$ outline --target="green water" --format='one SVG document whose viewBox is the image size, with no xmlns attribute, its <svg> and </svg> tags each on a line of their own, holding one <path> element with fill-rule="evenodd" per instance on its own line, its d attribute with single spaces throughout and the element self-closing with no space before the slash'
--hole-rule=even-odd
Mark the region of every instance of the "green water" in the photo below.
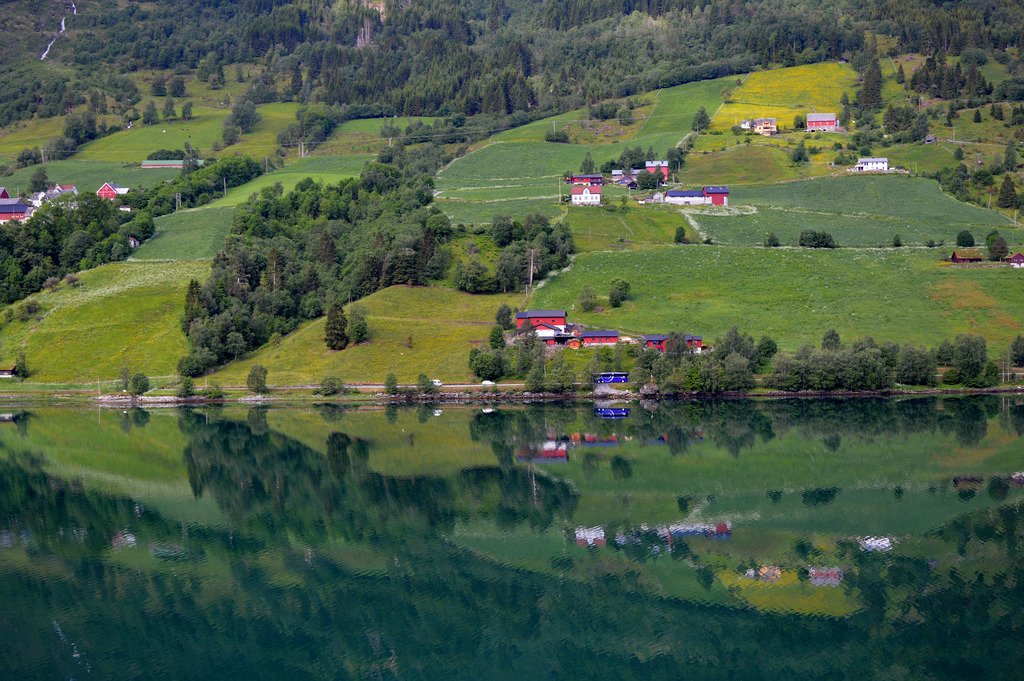
<svg viewBox="0 0 1024 681">
<path fill-rule="evenodd" d="M 809 679 L 1020 679 L 1024 655 L 1024 517 L 1024 400 L 1013 396 L 945 399 L 734 401 L 633 405 L 628 414 L 596 411 L 593 405 L 463 407 L 151 410 L 14 409 L 0 426 L 0 678 L 9 679 L 422 679 Z"/>
</svg>

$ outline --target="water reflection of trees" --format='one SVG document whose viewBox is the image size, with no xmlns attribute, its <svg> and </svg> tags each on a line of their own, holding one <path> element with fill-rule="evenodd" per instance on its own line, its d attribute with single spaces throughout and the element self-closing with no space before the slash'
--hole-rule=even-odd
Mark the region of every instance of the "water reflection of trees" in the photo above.
<svg viewBox="0 0 1024 681">
<path fill-rule="evenodd" d="M 186 541 L 177 523 L 151 511 L 137 512 L 132 499 L 92 489 L 43 471 L 42 458 L 4 452 L 0 460 L 0 517 L 29 531 L 33 544 L 25 559 L 6 564 L 0 590 L 2 602 L 0 664 L 13 679 L 39 675 L 38 657 L 52 655 L 46 668 L 63 676 L 82 675 L 69 656 L 51 652 L 55 620 L 74 638 L 96 677 L 143 678 L 158 670 L 163 678 L 482 678 L 836 678 L 852 673 L 865 678 L 1016 678 L 1024 660 L 1017 619 L 1024 608 L 1024 566 L 1018 553 L 1021 507 L 1012 505 L 959 517 L 933 534 L 938 563 L 923 557 L 871 554 L 849 545 L 843 558 L 853 567 L 845 588 L 855 589 L 865 608 L 848 619 L 813 618 L 707 606 L 657 598 L 647 592 L 638 573 L 625 569 L 576 582 L 511 568 L 470 554 L 430 534 L 471 509 L 494 512 L 494 497 L 503 498 L 515 517 L 542 502 L 554 516 L 574 501 L 568 490 L 544 489 L 544 479 L 513 465 L 476 468 L 444 479 L 401 480 L 378 475 L 367 467 L 373 443 L 338 432 L 329 437 L 326 456 L 262 426 L 184 414 L 180 424 L 189 441 L 186 457 L 194 490 L 213 497 L 233 520 L 231 529 L 190 529 Z M 196 565 L 107 560 L 110 535 L 129 524 L 145 540 L 181 541 L 206 558 Z M 386 542 L 389 560 L 385 573 L 370 575 L 318 555 L 328 529 Z M 532 409 L 505 424 L 521 438 L 546 431 L 552 420 Z M 317 548 L 318 557 L 308 563 L 287 544 L 297 535 Z M 85 527 L 87 541 L 76 545 L 60 539 L 60 528 Z M 491 424 L 475 424 L 478 437 L 491 430 Z"/>
</svg>

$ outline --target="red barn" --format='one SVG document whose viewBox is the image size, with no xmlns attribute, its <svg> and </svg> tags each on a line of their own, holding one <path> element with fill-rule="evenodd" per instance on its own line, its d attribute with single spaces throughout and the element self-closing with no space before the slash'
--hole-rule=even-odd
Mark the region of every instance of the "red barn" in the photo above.
<svg viewBox="0 0 1024 681">
<path fill-rule="evenodd" d="M 722 186 L 705 186 L 702 190 L 704 196 L 709 198 L 712 205 L 721 206 L 728 205 L 729 190 L 728 187 Z"/>
<path fill-rule="evenodd" d="M 102 185 L 97 192 L 97 195 L 101 198 L 111 200 L 128 193 L 129 188 L 120 186 L 116 184 L 107 182 Z"/>
<path fill-rule="evenodd" d="M 839 124 L 835 113 L 809 113 L 806 117 L 806 130 L 809 132 L 835 132 Z"/>
<path fill-rule="evenodd" d="M 566 184 L 586 186 L 603 186 L 604 180 L 603 175 L 599 174 L 577 174 L 569 176 L 565 180 Z"/>
<path fill-rule="evenodd" d="M 1015 268 L 1024 268 L 1024 253 L 1017 252 L 1012 255 L 1006 258 L 1005 261 Z"/>
<path fill-rule="evenodd" d="M 645 169 L 652 174 L 660 172 L 665 180 L 667 180 L 669 175 L 668 162 L 664 160 L 655 160 L 653 161 L 646 161 L 645 165 Z"/>
<path fill-rule="evenodd" d="M 617 331 L 605 330 L 592 330 L 590 331 L 584 331 L 581 337 L 583 346 L 613 345 L 619 341 L 619 334 Z"/>
<path fill-rule="evenodd" d="M 566 326 L 567 314 L 565 310 L 528 310 L 516 313 L 516 325 L 517 329 L 522 328 L 525 323 L 529 323 L 536 328 L 541 326 L 558 327 L 562 329 Z"/>
<path fill-rule="evenodd" d="M 32 207 L 19 198 L 9 199 L 11 198 L 4 198 L 0 200 L 0 223 L 16 220 L 25 220 L 32 212 Z"/>
<path fill-rule="evenodd" d="M 651 334 L 642 336 L 642 344 L 644 348 L 653 349 L 663 352 L 667 349 L 667 340 L 669 339 L 669 335 L 663 334 Z"/>
</svg>

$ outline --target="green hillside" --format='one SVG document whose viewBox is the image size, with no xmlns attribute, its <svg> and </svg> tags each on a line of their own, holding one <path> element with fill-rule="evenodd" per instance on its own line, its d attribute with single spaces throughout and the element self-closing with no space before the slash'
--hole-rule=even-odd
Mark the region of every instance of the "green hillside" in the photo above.
<svg viewBox="0 0 1024 681">
<path fill-rule="evenodd" d="M 1019 243 L 1024 235 L 1007 219 L 998 213 L 958 201 L 942 193 L 936 182 L 907 176 L 847 176 L 842 176 L 754 187 L 739 186 L 730 194 L 730 211 L 691 210 L 692 219 L 699 223 L 701 232 L 719 244 L 762 245 L 768 232 L 775 233 L 784 245 L 797 245 L 800 232 L 807 229 L 828 231 L 842 246 L 890 246 L 898 233 L 904 245 L 924 245 L 928 240 L 953 245 L 958 231 L 971 230 L 980 243 L 992 228 L 1000 228 L 1011 244 Z"/>
<path fill-rule="evenodd" d="M 155 219 L 156 233 L 132 254 L 134 260 L 195 260 L 212 258 L 221 247 L 229 231 L 234 210 L 231 206 L 223 207 L 206 207 L 179 211 Z"/>
<path fill-rule="evenodd" d="M 845 339 L 869 335 L 879 340 L 934 344 L 957 333 L 980 333 L 1001 348 L 1024 328 L 1024 292 L 1019 271 L 1008 268 L 954 268 L 939 260 L 941 253 L 931 250 L 859 250 L 761 249 L 733 247 L 683 246 L 636 252 L 580 254 L 570 270 L 551 279 L 530 301 L 534 308 L 568 308 L 571 318 L 593 327 L 620 329 L 631 334 L 677 330 L 700 334 L 711 340 L 736 325 L 756 335 L 769 334 L 785 349 L 794 350 L 805 343 L 817 343 L 825 331 L 834 327 Z M 576 302 L 583 285 L 590 285 L 600 295 L 607 295 L 612 278 L 623 277 L 631 283 L 635 298 L 621 307 L 586 313 L 579 310 Z"/>
<path fill-rule="evenodd" d="M 53 183 L 76 185 L 80 192 L 96 192 L 106 181 L 130 187 L 150 187 L 171 179 L 177 175 L 178 171 L 166 169 L 142 169 L 136 164 L 132 165 L 114 162 L 92 161 L 83 160 L 76 158 L 31 166 L 17 170 L 6 176 L 0 178 L 0 185 L 7 187 L 12 194 L 16 191 L 27 192 L 32 174 L 41 167 L 46 170 L 49 181 Z"/>
<path fill-rule="evenodd" d="M 349 156 L 312 156 L 297 160 L 279 169 L 263 175 L 243 185 L 230 189 L 226 196 L 207 205 L 204 209 L 236 206 L 244 202 L 253 194 L 264 188 L 280 183 L 285 192 L 290 191 L 302 180 L 308 177 L 321 182 L 332 184 L 346 178 L 357 176 L 367 162 L 373 160 L 373 155 L 353 155 Z"/>
<path fill-rule="evenodd" d="M 244 385 L 249 368 L 256 363 L 268 368 L 270 385 L 317 385 L 324 377 L 333 376 L 348 382 L 367 382 L 382 383 L 388 372 L 394 372 L 401 382 L 414 382 L 420 373 L 449 382 L 474 381 L 468 369 L 469 350 L 485 343 L 497 309 L 503 303 L 518 305 L 521 301 L 515 296 L 475 296 L 446 289 L 394 286 L 375 293 L 360 301 L 367 308 L 370 333 L 370 341 L 338 351 L 327 350 L 324 341 L 324 318 L 307 323 L 291 334 L 262 348 L 249 357 L 231 364 L 214 374 L 211 378 L 227 385 Z"/>
<path fill-rule="evenodd" d="M 12 364 L 18 352 L 24 352 L 33 373 L 32 382 L 59 382 L 82 383 L 115 378 L 124 365 L 156 377 L 175 374 L 178 359 L 185 353 L 186 342 L 179 325 L 187 283 L 192 278 L 205 279 L 210 265 L 201 262 L 149 263 L 126 262 L 107 265 L 81 273 L 79 287 L 62 285 L 54 291 L 37 294 L 27 300 L 39 305 L 39 313 L 23 313 L 26 301 L 9 307 L 12 317 L 0 330 L 0 357 L 5 364 Z"/>
<path fill-rule="evenodd" d="M 588 151 L 598 165 L 609 159 L 618 157 L 626 146 L 652 147 L 660 154 L 677 145 L 691 130 L 693 116 L 702 105 L 711 113 L 721 104 L 723 90 L 735 81 L 725 78 L 687 84 L 650 93 L 638 99 L 649 98 L 654 102 L 649 116 L 628 129 L 614 143 L 592 144 L 564 144 L 544 142 L 544 133 L 553 128 L 563 127 L 586 114 L 583 110 L 534 123 L 498 134 L 467 155 L 455 161 L 439 173 L 437 179 L 438 205 L 452 216 L 453 221 L 470 223 L 487 222 L 496 214 L 523 214 L 534 210 L 553 215 L 559 214 L 558 197 L 567 193 L 562 182 L 566 171 L 577 171 Z"/>
</svg>

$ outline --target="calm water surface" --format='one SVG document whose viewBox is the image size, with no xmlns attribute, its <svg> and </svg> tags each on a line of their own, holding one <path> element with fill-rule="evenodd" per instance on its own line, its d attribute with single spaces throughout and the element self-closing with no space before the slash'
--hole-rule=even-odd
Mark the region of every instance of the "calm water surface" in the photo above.
<svg viewBox="0 0 1024 681">
<path fill-rule="evenodd" d="M 1024 673 L 1024 437 L 1024 399 L 979 397 L 943 399 L 694 402 L 623 409 L 574 406 L 256 409 L 94 411 L 42 407 L 13 412 L 0 421 L 0 677 L 7 679 L 209 678 L 214 679 L 529 679 L 533 678 L 644 679 L 1020 679 Z"/>
</svg>

